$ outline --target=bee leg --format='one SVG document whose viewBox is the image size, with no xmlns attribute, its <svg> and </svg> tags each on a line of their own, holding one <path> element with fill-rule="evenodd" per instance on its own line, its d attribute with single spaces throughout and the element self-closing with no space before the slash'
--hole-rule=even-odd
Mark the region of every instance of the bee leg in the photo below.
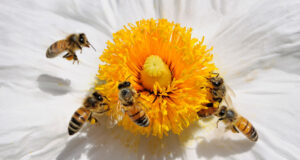
<svg viewBox="0 0 300 160">
<path fill-rule="evenodd" d="M 88 119 L 88 122 L 91 124 L 95 124 L 99 121 L 97 119 L 92 116 L 92 114 L 91 114 Z"/>
<path fill-rule="evenodd" d="M 74 54 L 73 57 L 73 64 L 74 64 L 76 60 L 78 65 L 79 63 L 79 62 L 78 58 L 76 54 Z"/>
<path fill-rule="evenodd" d="M 63 56 L 63 58 L 67 58 L 73 56 L 72 54 L 68 52 L 68 53 Z"/>
<path fill-rule="evenodd" d="M 78 42 L 76 40 L 75 43 L 80 50 L 80 53 L 82 53 L 82 48 Z"/>
<path fill-rule="evenodd" d="M 71 54 L 73 57 L 73 64 L 74 64 L 76 60 L 79 65 L 79 61 L 77 56 L 75 52 L 74 51 L 69 49 L 68 51 L 70 52 L 67 54 Z"/>
</svg>

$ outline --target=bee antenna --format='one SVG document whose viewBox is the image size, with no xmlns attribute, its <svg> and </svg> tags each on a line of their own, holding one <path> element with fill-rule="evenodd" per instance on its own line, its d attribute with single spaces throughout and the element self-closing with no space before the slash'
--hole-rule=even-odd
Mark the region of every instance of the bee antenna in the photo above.
<svg viewBox="0 0 300 160">
<path fill-rule="evenodd" d="M 124 80 L 126 81 L 132 76 L 130 75 Z"/>
<path fill-rule="evenodd" d="M 95 52 L 96 50 L 90 42 L 88 42 L 90 46 L 94 49 Z"/>
</svg>

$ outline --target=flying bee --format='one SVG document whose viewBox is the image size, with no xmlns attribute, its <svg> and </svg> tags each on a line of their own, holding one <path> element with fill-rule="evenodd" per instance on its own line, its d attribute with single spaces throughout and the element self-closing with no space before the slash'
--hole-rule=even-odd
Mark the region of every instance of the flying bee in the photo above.
<svg viewBox="0 0 300 160">
<path fill-rule="evenodd" d="M 210 90 L 212 97 L 211 102 L 204 105 L 208 108 L 204 109 L 202 109 L 197 112 L 198 116 L 204 118 L 202 117 L 207 117 L 213 115 L 218 109 L 220 104 L 226 96 L 226 89 L 227 87 L 225 86 L 224 79 L 218 75 L 220 74 L 215 72 L 216 76 L 208 78 L 208 81 L 212 84 L 212 88 Z M 226 101 L 230 101 L 229 103 L 231 103 L 231 101 L 230 97 L 228 97 L 227 96 Z"/>
<path fill-rule="evenodd" d="M 53 58 L 57 56 L 63 52 L 66 51 L 68 52 L 62 57 L 65 58 L 68 60 L 73 60 L 73 64 L 74 64 L 76 60 L 79 64 L 79 62 L 78 58 L 75 52 L 76 50 L 80 49 L 82 54 L 82 47 L 88 47 L 89 49 L 90 45 L 95 51 L 95 48 L 91 45 L 86 36 L 84 33 L 79 33 L 81 34 L 72 34 L 70 35 L 65 39 L 54 42 L 47 50 L 46 55 L 47 58 Z"/>
<path fill-rule="evenodd" d="M 217 122 L 217 127 L 219 121 L 223 121 L 227 126 L 226 129 L 232 130 L 233 133 L 239 133 L 240 130 L 249 140 L 256 142 L 258 139 L 258 135 L 256 130 L 253 126 L 247 119 L 240 115 L 232 108 L 230 108 L 224 105 L 222 105 L 219 110 L 216 114 L 216 116 L 220 117 Z"/>
<path fill-rule="evenodd" d="M 84 100 L 83 105 L 83 106 L 77 109 L 73 115 L 69 123 L 68 130 L 69 135 L 72 135 L 78 132 L 86 121 L 93 123 L 98 121 L 97 118 L 101 116 L 106 112 L 110 110 L 109 104 L 109 100 L 104 96 L 103 96 L 97 92 L 95 92 L 91 95 L 90 95 Z"/>
<path fill-rule="evenodd" d="M 139 95 L 133 87 L 132 87 L 130 82 L 126 81 L 124 81 L 118 85 L 119 93 L 119 101 L 122 106 L 122 110 L 130 117 L 133 122 L 140 126 L 145 127 L 149 126 L 149 119 L 147 115 L 142 106 L 143 105 L 139 100 Z"/>
</svg>

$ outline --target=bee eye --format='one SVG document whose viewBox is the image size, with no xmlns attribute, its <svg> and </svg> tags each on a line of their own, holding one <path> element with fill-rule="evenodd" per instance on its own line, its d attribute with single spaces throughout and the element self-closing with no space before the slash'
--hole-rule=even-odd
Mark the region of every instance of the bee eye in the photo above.
<svg viewBox="0 0 300 160">
<path fill-rule="evenodd" d="M 97 98 L 99 101 L 103 101 L 103 97 L 102 96 L 98 96 Z"/>
<path fill-rule="evenodd" d="M 219 117 L 220 115 L 221 117 L 225 115 L 226 109 L 224 108 L 223 107 L 219 113 Z"/>
<path fill-rule="evenodd" d="M 120 84 L 118 85 L 118 89 L 121 89 L 123 86 L 124 85 Z"/>
<path fill-rule="evenodd" d="M 221 83 L 219 81 L 215 81 L 214 83 L 213 81 L 213 85 L 218 87 L 218 85 L 219 87 Z"/>
<path fill-rule="evenodd" d="M 102 101 L 103 101 L 103 99 L 102 95 L 97 93 L 98 92 L 94 92 L 93 95 L 97 100 Z"/>
<path fill-rule="evenodd" d="M 84 39 L 81 37 L 79 40 L 80 43 L 84 43 Z"/>
<path fill-rule="evenodd" d="M 132 84 L 130 82 L 126 81 L 118 85 L 118 89 L 122 89 L 123 88 L 128 87 Z"/>
<path fill-rule="evenodd" d="M 124 81 L 124 86 L 127 87 L 128 87 L 132 84 L 130 82 L 126 81 L 125 83 Z"/>
</svg>

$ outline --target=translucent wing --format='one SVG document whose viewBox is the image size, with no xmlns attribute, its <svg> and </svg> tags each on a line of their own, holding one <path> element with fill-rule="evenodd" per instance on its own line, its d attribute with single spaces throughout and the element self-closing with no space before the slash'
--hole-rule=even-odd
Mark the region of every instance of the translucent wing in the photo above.
<svg viewBox="0 0 300 160">
<path fill-rule="evenodd" d="M 225 85 L 226 89 L 226 93 L 224 98 L 225 102 L 229 107 L 233 107 L 233 105 L 232 101 L 231 96 L 234 96 L 235 98 L 235 94 L 233 90 L 227 85 Z"/>
<path fill-rule="evenodd" d="M 232 88 L 230 87 L 228 86 L 230 85 L 225 84 L 227 94 L 229 94 L 231 96 L 236 97 L 236 95 Z"/>
<path fill-rule="evenodd" d="M 123 119 L 124 115 L 124 113 L 122 105 L 119 100 L 116 106 L 111 108 L 110 119 L 108 121 L 107 126 L 108 128 L 112 128 L 116 125 Z"/>
</svg>

